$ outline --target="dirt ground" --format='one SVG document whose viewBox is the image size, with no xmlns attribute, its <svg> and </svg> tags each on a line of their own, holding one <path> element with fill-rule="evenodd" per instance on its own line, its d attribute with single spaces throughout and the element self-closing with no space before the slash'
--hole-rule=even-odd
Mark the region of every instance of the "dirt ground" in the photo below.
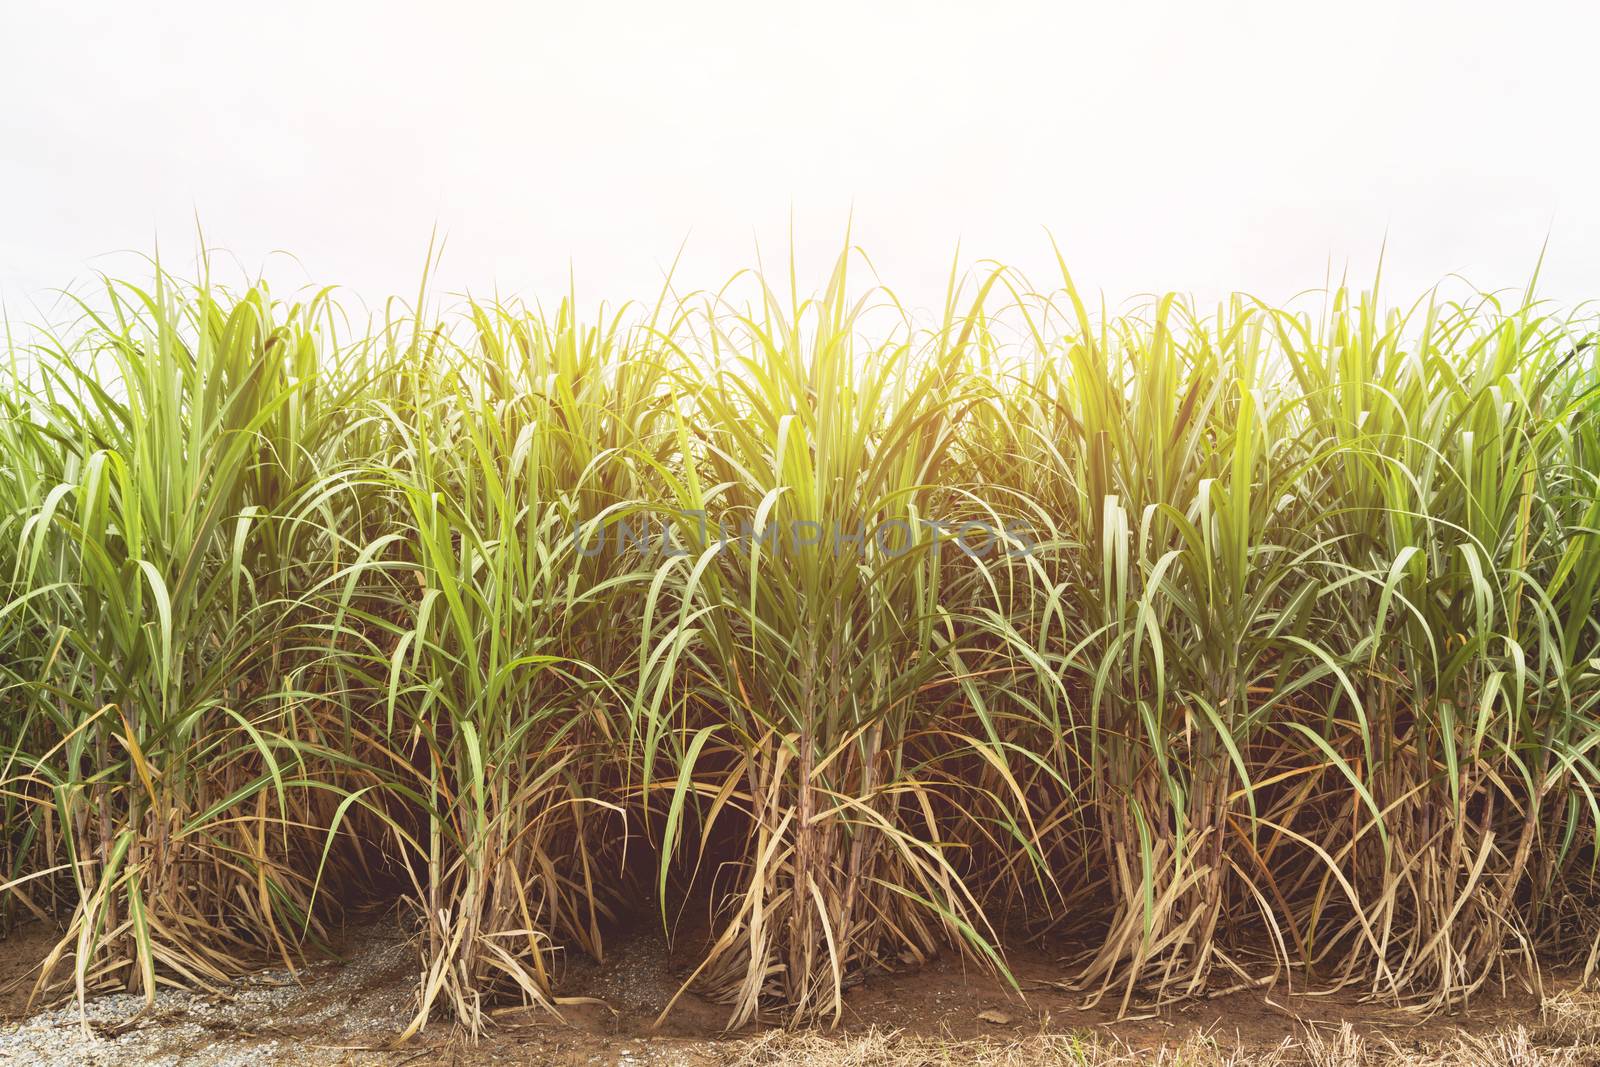
<svg viewBox="0 0 1600 1067">
<path fill-rule="evenodd" d="M 1085 1010 L 1082 995 L 1059 985 L 1067 967 L 1041 950 L 1015 952 L 1009 957 L 1024 994 L 954 959 L 938 960 L 920 970 L 881 976 L 847 993 L 845 1018 L 836 1032 L 787 1033 L 758 1027 L 723 1035 L 724 1008 L 686 993 L 660 1030 L 653 1020 L 680 987 L 683 968 L 658 931 L 646 927 L 617 943 L 604 963 L 570 960 L 562 974 L 560 994 L 604 1002 L 567 1006 L 562 1020 L 529 1013 L 500 1015 L 493 1032 L 476 1042 L 442 1022 L 396 1048 L 390 1041 L 410 1017 L 417 958 L 392 920 L 370 919 L 348 931 L 340 960 L 320 961 L 295 977 L 282 970 L 262 970 L 220 996 L 163 990 L 153 1010 L 140 1016 L 140 999 L 120 994 L 93 999 L 82 1018 L 75 1003 L 30 1011 L 26 1001 L 34 967 L 51 936 L 35 925 L 0 941 L 0 1064 L 207 1064 L 385 1065 L 497 1063 L 638 1067 L 737 1067 L 1000 1064 L 1158 1064 L 1208 1067 L 1301 1064 L 1332 1067 L 1409 1063 L 1557 1067 L 1600 1064 L 1600 995 L 1591 997 L 1556 978 L 1541 993 L 1511 986 L 1475 1001 L 1470 1016 L 1420 1018 L 1412 1012 L 1361 1003 L 1356 996 L 1322 997 L 1254 990 L 1189 1004 L 1149 1017 L 1116 1021 L 1113 1006 Z"/>
</svg>

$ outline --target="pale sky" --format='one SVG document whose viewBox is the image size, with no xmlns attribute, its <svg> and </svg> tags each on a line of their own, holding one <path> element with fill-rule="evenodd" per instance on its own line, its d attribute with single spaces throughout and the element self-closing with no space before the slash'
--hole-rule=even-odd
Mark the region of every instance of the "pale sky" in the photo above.
<svg viewBox="0 0 1600 1067">
<path fill-rule="evenodd" d="M 1279 300 L 1346 267 L 1365 281 L 1387 237 L 1386 292 L 1398 301 L 1459 270 L 1483 287 L 1520 286 L 1549 235 L 1544 291 L 1566 302 L 1600 295 L 1600 197 L 1596 183 L 1600 7 L 1571 3 L 883 3 L 823 0 L 597 4 L 278 2 L 246 5 L 2 2 L 0 20 L 0 294 L 13 316 L 26 316 L 43 291 L 101 270 L 139 270 L 120 250 L 160 247 L 169 263 L 192 264 L 197 216 L 208 239 L 286 286 L 337 282 L 370 301 L 414 290 L 431 230 L 448 238 L 439 282 L 447 289 L 559 296 L 571 263 L 584 298 L 650 298 L 683 241 L 682 287 L 715 284 L 762 252 L 772 269 L 786 257 L 791 219 L 804 283 L 820 284 L 849 219 L 884 280 L 921 304 L 937 304 L 958 239 L 965 259 L 1002 258 L 1046 280 L 1053 231 L 1080 283 L 1115 300 L 1171 287 L 1209 298 L 1236 287 Z M 271 266 L 274 248 L 298 257 Z"/>
</svg>

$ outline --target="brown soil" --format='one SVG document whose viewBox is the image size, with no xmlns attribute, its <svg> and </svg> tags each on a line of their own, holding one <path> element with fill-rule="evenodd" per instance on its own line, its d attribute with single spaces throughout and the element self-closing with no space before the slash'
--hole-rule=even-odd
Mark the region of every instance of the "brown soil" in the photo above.
<svg viewBox="0 0 1600 1067">
<path fill-rule="evenodd" d="M 389 1043 L 408 1018 L 418 964 L 392 920 L 370 920 L 348 932 L 343 959 L 318 962 L 294 978 L 281 971 L 263 971 L 223 998 L 164 991 L 154 1012 L 129 1024 L 140 1004 L 129 996 L 91 1001 L 94 1038 L 84 1037 L 73 1006 L 31 1014 L 26 1004 L 34 968 L 52 940 L 50 932 L 35 924 L 0 940 L 0 1061 L 35 1062 L 369 1063 L 682 1064 L 689 1067 L 730 1062 L 777 1046 L 756 1027 L 732 1035 L 721 1033 L 726 1009 L 686 992 L 659 1030 L 653 1021 L 676 993 L 688 969 L 687 953 L 670 951 L 658 928 L 645 927 L 615 940 L 606 961 L 568 960 L 561 969 L 559 995 L 603 1002 L 569 1004 L 561 1021 L 531 1011 L 499 1014 L 493 1032 L 474 1044 L 447 1023 L 436 1023 L 402 1047 Z M 1022 994 L 957 958 L 940 959 L 918 970 L 882 975 L 848 992 L 839 1042 L 892 1030 L 899 1041 L 946 1042 L 953 1048 L 1038 1039 L 1039 1035 L 1071 1035 L 1092 1045 L 1155 1053 L 1201 1036 L 1220 1046 L 1269 1050 L 1310 1033 L 1335 1033 L 1344 1024 L 1388 1049 L 1423 1048 L 1539 1020 L 1540 995 L 1514 987 L 1475 999 L 1470 1015 L 1421 1017 L 1413 1012 L 1362 1002 L 1357 995 L 1307 996 L 1277 988 L 1236 993 L 1180 1006 L 1145 1018 L 1116 1020 L 1114 1002 L 1086 1010 L 1083 995 L 1061 985 L 1070 970 L 1058 957 L 1037 949 L 1018 949 L 1009 954 Z M 819 1062 L 799 1053 L 758 1062 Z"/>
<path fill-rule="evenodd" d="M 0 1021 L 14 1020 L 27 1014 L 29 996 L 38 965 L 54 944 L 57 938 L 52 930 L 38 922 L 28 922 L 0 939 Z"/>
</svg>

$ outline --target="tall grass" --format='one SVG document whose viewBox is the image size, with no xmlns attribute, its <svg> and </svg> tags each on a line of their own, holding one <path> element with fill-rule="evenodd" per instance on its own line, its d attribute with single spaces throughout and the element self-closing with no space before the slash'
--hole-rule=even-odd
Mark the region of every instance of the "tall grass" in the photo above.
<svg viewBox="0 0 1600 1067">
<path fill-rule="evenodd" d="M 1091 308 L 1064 270 L 1052 291 L 1001 267 L 958 285 L 932 323 L 851 282 L 845 255 L 815 297 L 747 275 L 721 290 L 595 313 L 468 301 L 441 317 L 423 296 L 353 328 L 327 291 L 285 303 L 261 285 L 109 281 L 39 342 L 11 342 L 0 397 L 0 803 L 1 919 L 44 919 L 62 933 L 37 975 L 43 993 L 215 984 L 271 958 L 298 966 L 351 904 L 403 900 L 421 958 L 413 1032 L 441 1015 L 481 1029 L 498 1009 L 561 1010 L 561 954 L 599 955 L 621 923 L 660 922 L 696 955 L 684 987 L 728 1004 L 729 1022 L 837 1020 L 854 983 L 953 950 L 1006 977 L 1005 944 L 1041 938 L 1070 955 L 1062 977 L 1125 1011 L 1249 985 L 1348 986 L 1427 1008 L 1454 1007 L 1503 974 L 1591 956 L 1600 936 L 1595 909 L 1600 451 L 1592 318 L 1487 294 L 1393 310 L 1344 288 L 1284 309 L 1237 296 L 1209 313 L 1167 294 L 1117 316 Z"/>
</svg>

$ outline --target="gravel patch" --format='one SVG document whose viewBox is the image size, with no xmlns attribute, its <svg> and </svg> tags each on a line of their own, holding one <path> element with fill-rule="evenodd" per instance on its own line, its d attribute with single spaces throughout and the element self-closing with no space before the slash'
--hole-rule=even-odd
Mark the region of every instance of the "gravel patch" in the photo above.
<svg viewBox="0 0 1600 1067">
<path fill-rule="evenodd" d="M 345 961 L 318 963 L 295 975 L 281 968 L 256 972 L 220 995 L 162 989 L 147 1011 L 142 997 L 130 994 L 99 995 L 81 1009 L 74 1001 L 0 1026 L 0 1065 L 104 1064 L 195 1065 L 202 1067 L 250 1067 L 273 1064 L 356 1064 L 387 1061 L 378 1046 L 402 1029 L 412 1013 L 410 981 L 416 967 L 415 955 L 398 932 L 366 929 Z"/>
</svg>

